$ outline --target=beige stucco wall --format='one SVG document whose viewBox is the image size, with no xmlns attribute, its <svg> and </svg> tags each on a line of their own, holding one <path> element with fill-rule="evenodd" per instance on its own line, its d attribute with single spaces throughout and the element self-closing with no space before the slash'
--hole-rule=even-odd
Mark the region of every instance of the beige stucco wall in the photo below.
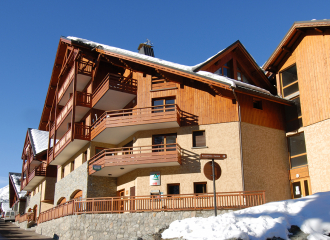
<svg viewBox="0 0 330 240">
<path fill-rule="evenodd" d="M 329 160 L 330 152 L 330 147 L 329 149 L 330 141 L 330 121 L 329 119 L 311 125 L 306 127 L 304 127 L 306 148 L 308 161 L 310 179 L 311 187 L 311 193 L 322 192 L 330 190 L 330 158 Z"/>
<path fill-rule="evenodd" d="M 213 192 L 213 187 L 212 182 L 205 177 L 203 171 L 203 167 L 208 160 L 200 160 L 198 156 L 202 153 L 224 153 L 228 155 L 227 160 L 217 160 L 222 170 L 222 174 L 219 180 L 216 181 L 216 190 L 220 192 L 237 191 L 242 191 L 241 167 L 239 147 L 238 122 L 204 125 L 189 127 L 166 129 L 147 131 L 142 131 L 134 134 L 134 146 L 141 146 L 152 145 L 152 135 L 158 134 L 177 133 L 177 143 L 183 148 L 182 161 L 182 166 L 164 167 L 153 167 L 135 170 L 122 176 L 117 179 L 117 190 L 125 189 L 125 194 L 129 195 L 129 187 L 136 186 L 135 195 L 149 195 L 151 190 L 159 190 L 167 195 L 167 184 L 176 183 L 180 183 L 180 194 L 194 193 L 193 182 L 207 182 L 207 192 Z M 192 148 L 192 132 L 198 130 L 205 130 L 207 148 Z M 159 171 L 161 175 L 161 186 L 150 186 L 150 172 Z"/>
<path fill-rule="evenodd" d="M 291 198 L 289 180 L 289 161 L 287 149 L 286 136 L 284 131 L 246 123 L 242 123 L 242 136 L 243 158 L 244 180 L 245 190 L 247 191 L 266 190 L 266 201 L 276 201 Z"/>
</svg>

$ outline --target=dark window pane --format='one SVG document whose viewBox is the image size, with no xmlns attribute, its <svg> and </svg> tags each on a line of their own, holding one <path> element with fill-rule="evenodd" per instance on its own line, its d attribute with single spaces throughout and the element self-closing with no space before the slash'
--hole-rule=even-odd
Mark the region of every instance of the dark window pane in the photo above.
<svg viewBox="0 0 330 240">
<path fill-rule="evenodd" d="M 166 105 L 171 104 L 170 106 L 166 106 L 165 109 L 166 107 L 166 112 L 170 111 L 174 111 L 175 105 L 174 106 L 175 102 L 175 99 L 166 99 L 165 102 Z"/>
<path fill-rule="evenodd" d="M 299 119 L 292 120 L 286 123 L 286 131 L 289 132 L 294 131 L 300 128 L 301 126 L 301 118 Z"/>
<path fill-rule="evenodd" d="M 297 73 L 296 65 L 294 65 L 294 66 L 282 72 L 282 79 L 283 87 L 287 86 L 288 85 L 293 82 L 298 80 Z"/>
<path fill-rule="evenodd" d="M 296 82 L 296 83 L 288 87 L 283 89 L 283 91 L 284 97 L 285 97 L 299 91 L 298 82 Z"/>
<path fill-rule="evenodd" d="M 206 183 L 195 183 L 195 193 L 206 193 Z"/>
<path fill-rule="evenodd" d="M 301 198 L 301 186 L 300 182 L 294 182 L 296 183 L 292 183 L 293 191 L 294 198 Z"/>
<path fill-rule="evenodd" d="M 157 106 L 165 104 L 164 103 L 163 99 L 159 100 L 153 100 L 153 106 Z"/>
<path fill-rule="evenodd" d="M 303 155 L 298 157 L 292 158 L 291 159 L 291 168 L 297 167 L 299 166 L 306 165 L 307 163 L 307 155 Z"/>
<path fill-rule="evenodd" d="M 232 77 L 230 75 L 230 69 L 226 68 L 223 68 L 223 75 L 228 77 Z"/>
<path fill-rule="evenodd" d="M 180 194 L 179 187 L 179 185 L 169 185 L 168 188 L 168 194 Z"/>
<path fill-rule="evenodd" d="M 193 147 L 201 147 L 206 146 L 206 144 L 205 131 L 195 131 L 197 132 L 193 132 Z"/>
<path fill-rule="evenodd" d="M 239 72 L 237 72 L 237 80 L 239 81 L 243 80 L 241 78 L 241 73 Z"/>
<path fill-rule="evenodd" d="M 169 135 L 167 136 L 166 137 L 166 149 L 167 147 L 166 151 L 175 151 L 176 149 L 175 147 L 177 146 L 174 144 L 170 144 L 172 143 L 176 143 L 176 135 Z"/>
<path fill-rule="evenodd" d="M 305 133 L 301 133 L 290 137 L 288 137 L 289 146 L 290 156 L 292 157 L 299 154 L 306 153 L 305 141 L 304 134 Z"/>
<path fill-rule="evenodd" d="M 300 100 L 300 96 L 291 100 L 295 102 L 295 103 L 298 116 L 301 116 L 301 107 Z"/>
</svg>

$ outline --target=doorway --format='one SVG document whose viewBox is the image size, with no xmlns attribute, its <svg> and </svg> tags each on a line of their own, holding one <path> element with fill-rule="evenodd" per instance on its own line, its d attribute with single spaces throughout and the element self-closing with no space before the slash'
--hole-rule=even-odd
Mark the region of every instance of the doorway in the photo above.
<svg viewBox="0 0 330 240">
<path fill-rule="evenodd" d="M 308 178 L 304 178 L 300 179 L 291 180 L 291 188 L 292 198 L 294 199 L 304 197 L 310 195 L 310 181 L 309 176 Z"/>
</svg>

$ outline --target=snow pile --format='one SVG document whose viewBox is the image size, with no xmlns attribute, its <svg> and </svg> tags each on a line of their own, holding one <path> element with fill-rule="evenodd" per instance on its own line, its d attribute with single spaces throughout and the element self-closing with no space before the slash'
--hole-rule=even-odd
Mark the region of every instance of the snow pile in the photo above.
<svg viewBox="0 0 330 240">
<path fill-rule="evenodd" d="M 271 95 L 270 92 L 262 88 L 249 84 L 238 81 L 233 79 L 208 72 L 202 71 L 194 72 L 195 68 L 196 69 L 207 61 L 214 57 L 213 56 L 204 62 L 193 66 L 188 66 L 167 61 L 157 58 L 138 53 L 123 49 L 114 47 L 84 39 L 71 36 L 68 36 L 67 38 L 74 41 L 78 41 L 88 45 L 92 47 L 98 48 L 115 53 L 135 58 L 161 65 L 173 68 L 178 70 L 187 72 L 191 74 L 197 75 L 208 78 L 215 81 L 228 85 L 235 88 L 237 85 L 255 90 L 266 94 Z M 221 51 L 217 53 L 218 55 Z"/>
<path fill-rule="evenodd" d="M 0 202 L 5 202 L 9 201 L 9 185 L 6 186 L 0 189 Z"/>
<path fill-rule="evenodd" d="M 280 237 L 284 239 L 288 239 L 288 229 L 293 225 L 297 225 L 304 233 L 309 234 L 308 240 L 315 240 L 330 239 L 323 234 L 330 234 L 330 192 L 325 192 L 294 200 L 289 200 L 269 203 L 259 206 L 224 214 L 216 217 L 202 218 L 191 218 L 182 220 L 178 220 L 171 223 L 169 228 L 162 233 L 162 238 L 177 238 L 182 237 L 185 239 L 201 239 L 205 240 L 216 239 L 221 239 L 240 238 L 244 240 L 249 239 L 253 240 L 260 239 L 265 239 L 274 237 Z"/>
</svg>

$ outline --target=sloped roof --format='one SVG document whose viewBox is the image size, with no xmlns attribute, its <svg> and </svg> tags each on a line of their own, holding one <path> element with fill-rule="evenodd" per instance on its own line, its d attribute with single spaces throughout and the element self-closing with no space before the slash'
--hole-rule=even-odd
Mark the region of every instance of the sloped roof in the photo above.
<svg viewBox="0 0 330 240">
<path fill-rule="evenodd" d="M 9 172 L 9 176 L 15 190 L 15 192 L 19 198 L 23 198 L 26 195 L 27 191 L 20 191 L 21 187 L 21 173 L 17 173 Z"/>
<path fill-rule="evenodd" d="M 28 128 L 28 132 L 31 143 L 34 156 L 48 149 L 48 144 L 49 132 L 30 128 Z"/>
<path fill-rule="evenodd" d="M 137 59 L 142 60 L 164 66 L 181 71 L 194 75 L 201 77 L 210 79 L 216 82 L 220 82 L 221 83 L 232 87 L 241 86 L 254 90 L 259 91 L 263 93 L 270 94 L 270 92 L 262 88 L 249 84 L 242 82 L 223 76 L 203 71 L 198 71 L 201 65 L 202 64 L 198 64 L 194 66 L 189 66 L 175 63 L 157 58 L 138 53 L 123 49 L 114 47 L 84 39 L 70 36 L 69 35 L 68 39 L 82 43 L 88 45 L 93 48 L 99 48 L 111 52 Z"/>
<path fill-rule="evenodd" d="M 269 58 L 262 67 L 266 71 L 275 72 L 278 70 L 276 65 L 279 65 L 281 60 L 291 54 L 292 48 L 294 48 L 297 41 L 301 40 L 304 35 L 304 32 L 308 29 L 317 29 L 318 31 L 322 31 L 326 28 L 330 28 L 330 19 L 318 20 L 314 20 L 308 21 L 298 21 L 294 23 L 284 37 L 275 50 Z"/>
</svg>

